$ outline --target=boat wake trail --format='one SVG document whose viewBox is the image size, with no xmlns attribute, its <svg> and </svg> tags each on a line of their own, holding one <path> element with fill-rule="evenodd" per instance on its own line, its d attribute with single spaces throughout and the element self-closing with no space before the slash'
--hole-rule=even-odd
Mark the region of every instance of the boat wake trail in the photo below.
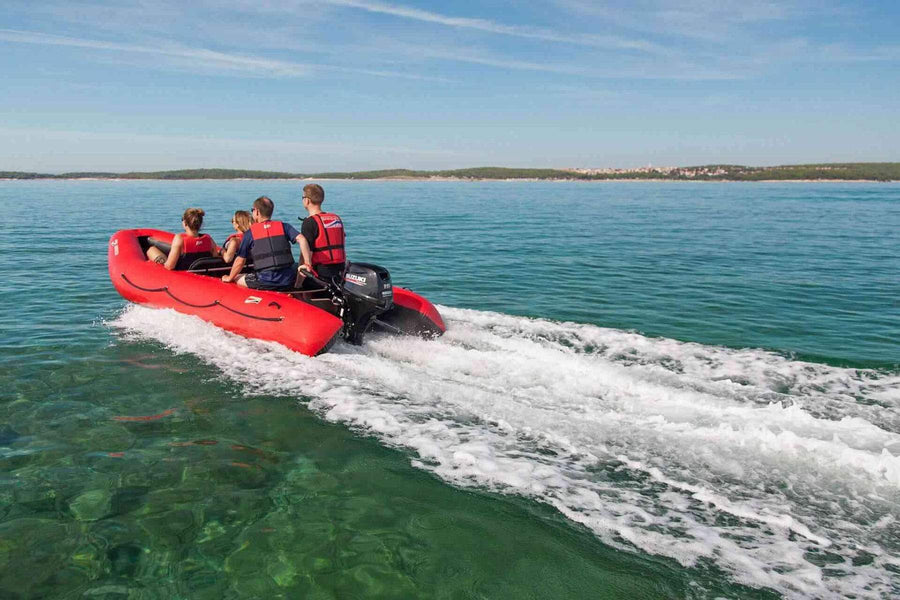
<svg viewBox="0 0 900 600">
<path fill-rule="evenodd" d="M 660 339 L 599 327 L 440 307 L 449 329 L 445 336 L 433 341 L 370 335 L 362 348 L 340 344 L 329 354 L 310 359 L 274 344 L 244 339 L 178 313 L 130 306 L 113 324 L 127 334 L 155 339 L 179 351 L 195 353 L 253 392 L 297 396 L 327 419 L 345 423 L 414 454 L 413 463 L 454 484 L 528 497 L 551 505 L 614 547 L 671 557 L 684 565 L 716 565 L 740 583 L 771 588 L 791 597 L 887 597 L 900 593 L 900 374 L 806 363 L 761 350 L 740 350 Z"/>
</svg>

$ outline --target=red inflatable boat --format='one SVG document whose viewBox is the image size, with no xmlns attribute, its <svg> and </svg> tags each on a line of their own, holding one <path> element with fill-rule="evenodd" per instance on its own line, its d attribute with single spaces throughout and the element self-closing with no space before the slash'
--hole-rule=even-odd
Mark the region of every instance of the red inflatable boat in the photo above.
<svg viewBox="0 0 900 600">
<path fill-rule="evenodd" d="M 220 279 L 231 268 L 220 259 L 210 258 L 197 259 L 187 271 L 170 271 L 146 258 L 146 251 L 152 244 L 167 253 L 173 237 L 172 233 L 150 229 L 121 230 L 111 237 L 108 249 L 108 269 L 114 287 L 127 300 L 150 307 L 170 308 L 182 313 L 195 315 L 222 328 L 246 337 L 278 342 L 293 350 L 312 356 L 326 352 L 341 336 L 351 343 L 360 344 L 366 331 L 377 329 L 393 333 L 426 336 L 439 336 L 446 330 L 441 316 L 429 301 L 409 290 L 392 287 L 389 273 L 381 267 L 363 263 L 349 263 L 342 281 L 325 282 L 317 280 L 318 289 L 282 292 L 255 290 L 224 283 Z"/>
</svg>

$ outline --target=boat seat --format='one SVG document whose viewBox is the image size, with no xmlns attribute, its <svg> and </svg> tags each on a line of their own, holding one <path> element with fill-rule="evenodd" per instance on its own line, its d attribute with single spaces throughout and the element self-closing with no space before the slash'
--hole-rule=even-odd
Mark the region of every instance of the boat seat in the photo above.
<svg viewBox="0 0 900 600">
<path fill-rule="evenodd" d="M 204 257 L 194 260 L 191 264 L 188 270 L 193 271 L 203 270 L 204 271 L 214 269 L 231 268 L 221 257 Z"/>
<path fill-rule="evenodd" d="M 192 262 L 188 270 L 199 273 L 199 274 L 220 276 L 228 273 L 231 268 L 231 264 L 226 263 L 221 257 L 206 257 L 199 258 Z M 253 263 L 247 263 L 242 270 L 243 274 L 253 270 Z"/>
<path fill-rule="evenodd" d="M 147 246 L 153 246 L 157 248 L 163 252 L 167 257 L 171 249 L 171 243 L 159 240 L 151 236 L 146 238 Z"/>
</svg>

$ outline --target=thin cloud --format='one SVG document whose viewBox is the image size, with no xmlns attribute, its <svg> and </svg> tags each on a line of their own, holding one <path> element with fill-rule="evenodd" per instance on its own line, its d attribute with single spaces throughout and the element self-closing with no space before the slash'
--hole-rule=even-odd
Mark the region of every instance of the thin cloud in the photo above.
<svg viewBox="0 0 900 600">
<path fill-rule="evenodd" d="M 896 62 L 900 61 L 900 45 L 879 46 L 867 49 L 855 49 L 839 44 L 828 44 L 820 47 L 816 53 L 818 58 L 829 61 L 846 63 L 863 62 Z"/>
<path fill-rule="evenodd" d="M 31 44 L 72 47 L 100 50 L 164 56 L 174 60 L 174 66 L 183 66 L 186 61 L 188 66 L 241 73 L 257 77 L 263 76 L 276 77 L 305 77 L 320 69 L 385 77 L 444 82 L 449 80 L 436 77 L 420 75 L 413 73 L 384 70 L 356 68 L 316 64 L 306 64 L 225 53 L 201 48 L 193 48 L 167 43 L 157 46 L 152 46 L 76 38 L 36 32 L 0 29 L 0 41 Z"/>
<path fill-rule="evenodd" d="M 728 69 L 723 66 L 704 66 L 682 61 L 660 61 L 655 57 L 628 57 L 613 64 L 601 65 L 580 65 L 576 63 L 556 63 L 527 61 L 493 54 L 488 50 L 476 48 L 402 43 L 390 38 L 374 38 L 370 47 L 354 47 L 353 52 L 369 55 L 379 54 L 389 58 L 393 56 L 397 60 L 420 64 L 424 61 L 449 61 L 487 66 L 506 71 L 528 71 L 566 75 L 581 79 L 625 79 L 698 81 L 703 80 L 733 80 L 747 78 L 746 69 Z"/>
<path fill-rule="evenodd" d="M 728 42 L 745 26 L 774 21 L 786 21 L 804 16 L 805 12 L 795 0 L 782 0 L 778 2 L 748 2 L 744 0 L 646 0 L 621 6 L 599 4 L 590 0 L 551 0 L 561 10 L 583 17 L 599 18 L 631 30 L 647 32 L 656 35 L 682 37 L 702 42 Z"/>
<path fill-rule="evenodd" d="M 132 44 L 68 37 L 36 32 L 0 29 L 0 40 L 8 42 L 71 47 L 158 55 L 183 59 L 191 59 L 200 66 L 236 71 L 245 71 L 257 74 L 261 72 L 274 76 L 287 77 L 296 77 L 309 75 L 312 71 L 312 66 L 296 63 L 230 54 L 204 49 L 191 48 L 172 44 L 155 47 Z"/>
<path fill-rule="evenodd" d="M 575 75 L 581 75 L 590 74 L 586 70 L 575 66 L 531 62 L 492 57 L 484 53 L 477 54 L 448 50 L 444 51 L 426 48 L 417 48 L 409 54 L 426 58 L 469 63 L 493 67 L 504 70 L 517 70 L 534 71 Z"/>
<path fill-rule="evenodd" d="M 491 33 L 553 42 L 595 47 L 621 49 L 657 53 L 665 53 L 667 50 L 655 44 L 643 40 L 591 34 L 568 34 L 545 28 L 509 25 L 483 19 L 463 17 L 455 17 L 409 7 L 365 0 L 324 0 L 329 4 L 360 9 L 374 13 L 386 14 L 398 17 L 443 25 L 456 28 L 471 29 Z"/>
<path fill-rule="evenodd" d="M 500 58 L 493 58 L 485 54 L 476 55 L 467 53 L 422 49 L 417 54 L 424 58 L 472 63 L 507 70 L 535 71 L 576 76 L 583 78 L 679 80 L 686 81 L 715 80 L 737 80 L 745 76 L 728 71 L 703 68 L 692 65 L 686 65 L 674 70 L 662 66 L 646 65 L 620 65 L 604 70 L 565 65 L 511 60 Z"/>
<path fill-rule="evenodd" d="M 441 148 L 424 148 L 408 146 L 391 146 L 354 142 L 340 143 L 318 140 L 314 142 L 196 135 L 178 135 L 148 134 L 124 131 L 118 132 L 103 132 L 57 129 L 27 128 L 10 128 L 0 127 L 0 135 L 11 137 L 19 135 L 31 139 L 49 139 L 59 141 L 73 141 L 78 142 L 88 140 L 101 142 L 118 141 L 132 142 L 137 141 L 167 145 L 174 147 L 192 144 L 219 148 L 224 147 L 233 147 L 255 152 L 294 152 L 307 151 L 311 152 L 340 151 L 376 152 L 390 154 L 418 153 L 437 156 L 456 156 L 458 152 Z"/>
<path fill-rule="evenodd" d="M 136 170 L 147 171 L 186 168 L 220 168 L 257 169 L 293 172 L 351 171 L 391 167 L 395 165 L 431 165 L 423 168 L 442 168 L 449 162 L 459 162 L 460 158 L 472 157 L 469 148 L 451 149 L 433 140 L 425 140 L 419 145 L 381 145 L 364 137 L 340 143 L 320 139 L 310 142 L 221 136 L 144 134 L 140 130 L 112 132 L 76 131 L 32 128 L 12 129 L 0 126 L 0 136 L 9 142 L 6 146 L 16 149 L 11 153 L 0 151 L 0 159 L 8 170 L 52 172 L 95 171 L 126 172 Z"/>
</svg>

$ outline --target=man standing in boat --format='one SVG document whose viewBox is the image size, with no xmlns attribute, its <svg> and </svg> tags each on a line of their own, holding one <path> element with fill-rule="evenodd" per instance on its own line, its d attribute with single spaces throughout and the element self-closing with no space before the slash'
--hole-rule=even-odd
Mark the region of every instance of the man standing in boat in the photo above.
<svg viewBox="0 0 900 600">
<path fill-rule="evenodd" d="M 343 275 L 346 260 L 345 247 L 345 230 L 340 216 L 321 210 L 326 194 L 319 184 L 309 184 L 303 187 L 302 203 L 309 216 L 304 219 L 301 225 L 301 237 L 299 241 L 303 263 L 300 268 L 317 274 L 320 278 L 330 281 Z"/>
<path fill-rule="evenodd" d="M 222 277 L 224 283 L 234 282 L 241 286 L 261 290 L 281 290 L 293 288 L 297 272 L 291 249 L 291 243 L 301 243 L 307 240 L 291 225 L 270 219 L 274 211 L 274 204 L 267 196 L 261 196 L 254 201 L 251 211 L 253 223 L 245 233 L 229 274 Z M 254 273 L 240 274 L 249 256 L 253 260 Z"/>
</svg>

